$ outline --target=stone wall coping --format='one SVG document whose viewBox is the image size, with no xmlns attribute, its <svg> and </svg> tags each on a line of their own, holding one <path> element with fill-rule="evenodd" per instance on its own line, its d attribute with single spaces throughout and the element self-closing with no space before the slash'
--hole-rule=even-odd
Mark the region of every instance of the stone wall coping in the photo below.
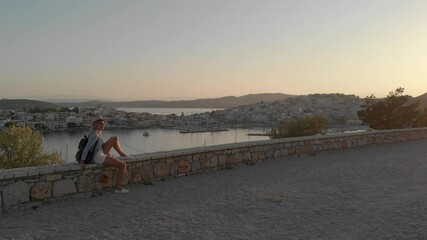
<svg viewBox="0 0 427 240">
<path fill-rule="evenodd" d="M 156 159 L 161 159 L 173 157 L 180 155 L 188 155 L 206 152 L 211 152 L 228 150 L 258 146 L 265 146 L 284 143 L 300 142 L 322 140 L 342 138 L 352 136 L 357 137 L 357 136 L 381 134 L 405 132 L 427 131 L 427 128 L 407 128 L 405 129 L 382 130 L 380 131 L 376 130 L 355 132 L 344 133 L 328 135 L 321 135 L 302 137 L 275 139 L 255 141 L 225 144 L 210 146 L 199 147 L 182 149 L 149 153 L 132 155 L 131 157 L 118 157 L 127 162 L 141 162 Z M 32 167 L 9 169 L 0 169 L 0 180 L 5 180 L 39 175 L 59 173 L 73 171 L 82 171 L 79 164 L 75 162 L 67 163 L 56 165 L 51 165 Z M 88 164 L 84 170 L 101 168 L 101 165 L 97 164 Z"/>
<path fill-rule="evenodd" d="M 150 184 L 154 181 L 227 169 L 244 164 L 252 165 L 269 159 L 280 159 L 325 151 L 332 151 L 375 144 L 382 144 L 427 138 L 427 128 L 414 128 L 379 131 L 352 132 L 340 134 L 313 136 L 234 143 L 211 146 L 199 147 L 158 152 L 134 155 L 130 157 L 118 157 L 128 163 L 128 173 L 124 182 L 131 184 Z M 102 191 L 107 191 L 114 187 L 118 169 L 110 167 L 106 168 L 98 164 L 89 164 L 83 170 L 77 162 L 63 164 L 11 169 L 0 169 L 0 213 L 14 207 L 29 207 L 46 202 L 47 203 L 81 195 L 92 196 Z"/>
<path fill-rule="evenodd" d="M 290 138 L 274 139 L 254 141 L 234 143 L 223 144 L 210 146 L 190 148 L 150 153 L 133 155 L 134 158 L 140 160 L 157 159 L 163 157 L 173 157 L 171 156 L 190 154 L 213 151 L 219 151 L 231 149 L 251 147 L 254 146 L 271 145 L 275 144 L 297 142 L 306 141 L 310 141 L 341 138 L 351 136 L 358 136 L 380 134 L 389 133 L 408 132 L 408 130 L 413 131 L 420 131 L 427 130 L 427 126 L 426 128 L 413 128 L 385 130 L 374 130 L 355 132 L 341 133 L 337 134 L 325 135 L 320 135 Z"/>
</svg>

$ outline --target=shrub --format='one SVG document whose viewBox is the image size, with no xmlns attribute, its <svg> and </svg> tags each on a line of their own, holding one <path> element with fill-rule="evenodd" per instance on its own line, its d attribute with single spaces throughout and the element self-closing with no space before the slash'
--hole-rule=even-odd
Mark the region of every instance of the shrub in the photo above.
<svg viewBox="0 0 427 240">
<path fill-rule="evenodd" d="M 416 126 L 419 127 L 427 127 L 427 108 L 424 109 L 424 110 L 419 116 L 417 120 Z"/>
<path fill-rule="evenodd" d="M 386 99 L 382 100 L 377 100 L 373 94 L 372 96 L 365 98 L 365 103 L 362 108 L 358 113 L 359 118 L 372 129 L 380 130 L 385 129 L 390 129 L 405 128 L 416 127 L 418 126 L 417 122 L 422 122 L 418 108 L 419 102 L 408 104 L 408 103 L 412 96 L 404 95 L 403 96 L 404 88 L 399 88 L 394 91 L 390 92 Z"/>
<path fill-rule="evenodd" d="M 327 122 L 328 122 L 326 118 L 321 116 L 314 116 L 310 117 L 308 116 L 303 118 L 288 120 L 284 121 L 281 125 L 282 126 L 274 127 L 267 133 L 273 139 L 289 137 L 308 136 L 324 133 Z"/>
<path fill-rule="evenodd" d="M 11 126 L 3 129 L 0 133 L 0 168 L 15 168 L 36 166 L 41 165 L 57 164 L 65 162 L 61 158 L 61 154 L 58 152 L 47 153 L 43 151 L 42 138 L 41 134 L 36 131 L 32 131 L 28 126 L 20 127 Z"/>
</svg>

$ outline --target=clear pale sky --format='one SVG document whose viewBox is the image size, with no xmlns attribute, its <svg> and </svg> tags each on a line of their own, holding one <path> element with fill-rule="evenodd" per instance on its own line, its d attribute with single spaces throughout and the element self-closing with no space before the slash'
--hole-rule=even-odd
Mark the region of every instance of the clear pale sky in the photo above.
<svg viewBox="0 0 427 240">
<path fill-rule="evenodd" d="M 117 100 L 177 100 L 234 96 L 257 93 L 285 93 L 289 94 L 334 93 L 354 94 L 363 97 L 372 94 L 382 98 L 397 87 L 405 87 L 405 93 L 415 97 L 427 92 L 427 0 L 192 0 L 0 0 L 0 98 L 59 99 L 76 99 L 83 98 Z"/>
</svg>

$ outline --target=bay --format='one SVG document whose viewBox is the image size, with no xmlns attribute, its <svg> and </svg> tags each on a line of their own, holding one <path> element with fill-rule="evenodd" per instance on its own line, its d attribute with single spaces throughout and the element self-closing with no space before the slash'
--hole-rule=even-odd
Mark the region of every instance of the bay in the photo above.
<svg viewBox="0 0 427 240">
<path fill-rule="evenodd" d="M 229 131 L 190 133 L 179 133 L 179 130 L 173 129 L 166 129 L 155 128 L 151 129 L 126 129 L 114 130 L 106 129 L 101 137 L 105 141 L 112 136 L 118 136 L 125 151 L 128 155 L 140 154 L 196 147 L 217 145 L 231 143 L 263 140 L 270 139 L 266 136 L 250 136 L 247 134 L 262 134 L 267 131 L 264 129 L 230 129 Z M 62 132 L 45 132 L 43 135 L 43 143 L 45 151 L 49 152 L 56 151 L 60 152 L 64 160 L 68 162 L 75 162 L 74 156 L 77 151 L 78 142 L 87 131 L 64 131 Z M 149 136 L 143 136 L 144 132 L 148 132 Z M 112 154 L 116 156 L 118 155 L 113 149 Z"/>
</svg>

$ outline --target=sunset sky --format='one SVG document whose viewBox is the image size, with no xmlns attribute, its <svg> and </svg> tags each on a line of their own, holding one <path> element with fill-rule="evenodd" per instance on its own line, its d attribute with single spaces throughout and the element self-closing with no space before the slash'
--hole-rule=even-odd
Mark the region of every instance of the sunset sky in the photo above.
<svg viewBox="0 0 427 240">
<path fill-rule="evenodd" d="M 198 0 L 36 0 L 0 0 L 0 98 L 57 99 L 151 100 L 177 100 L 234 96 L 258 93 L 284 93 L 297 95 L 315 93 L 336 93 L 353 94 L 363 97 L 372 94 L 382 97 L 399 87 L 405 87 L 405 93 L 415 97 L 427 92 L 427 0 Z"/>
</svg>

